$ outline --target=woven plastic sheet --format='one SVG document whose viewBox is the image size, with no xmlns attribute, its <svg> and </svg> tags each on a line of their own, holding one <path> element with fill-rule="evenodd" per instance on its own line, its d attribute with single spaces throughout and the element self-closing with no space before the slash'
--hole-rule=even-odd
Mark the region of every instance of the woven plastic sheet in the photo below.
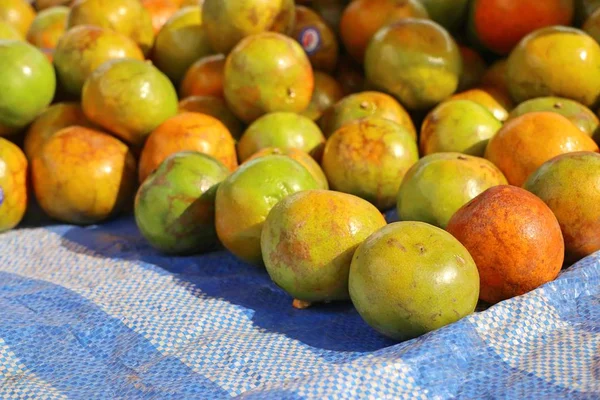
<svg viewBox="0 0 600 400">
<path fill-rule="evenodd" d="M 193 257 L 171 258 L 159 255 L 144 242 L 130 218 L 95 227 L 82 228 L 67 226 L 16 230 L 0 236 L 0 399 L 20 398 L 126 399 L 145 398 L 214 399 L 236 397 L 261 399 L 332 398 L 414 399 L 477 398 L 599 399 L 600 395 L 600 255 L 592 256 L 563 272 L 557 280 L 529 294 L 499 304 L 418 339 L 398 344 L 384 339 L 366 325 L 348 303 L 294 310 L 289 297 L 269 281 L 266 271 L 241 263 L 225 252 Z"/>
</svg>

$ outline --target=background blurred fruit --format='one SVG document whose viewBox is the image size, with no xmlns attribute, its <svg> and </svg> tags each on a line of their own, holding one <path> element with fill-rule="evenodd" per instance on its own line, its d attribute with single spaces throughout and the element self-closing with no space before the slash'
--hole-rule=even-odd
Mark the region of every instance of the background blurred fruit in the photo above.
<svg viewBox="0 0 600 400">
<path fill-rule="evenodd" d="M 318 190 L 306 190 L 286 197 L 275 205 L 265 221 L 261 237 L 261 249 L 267 272 L 273 281 L 304 306 L 313 302 L 327 302 L 339 300 L 349 300 L 348 285 L 349 269 L 353 254 L 359 244 L 387 223 L 378 209 L 366 201 L 354 196 L 337 192 Z"/>
<path fill-rule="evenodd" d="M 323 156 L 322 165 L 332 189 L 361 197 L 372 203 L 381 210 L 387 210 L 395 205 L 398 188 L 406 172 L 419 159 L 417 146 L 414 139 L 407 130 L 395 122 L 380 118 L 368 117 L 346 125 L 335 132 L 327 141 Z"/>
<path fill-rule="evenodd" d="M 339 34 L 339 29 L 342 15 L 347 5 L 351 0 L 313 0 L 311 4 L 311 8 L 313 9 L 325 20 L 329 27 L 331 27 L 338 36 Z"/>
<path fill-rule="evenodd" d="M 79 97 L 86 79 L 98 67 L 108 60 L 127 58 L 141 60 L 145 58 L 137 45 L 129 38 L 111 30 L 93 26 L 79 26 L 70 29 L 60 38 L 53 57 L 59 82 L 61 86 L 67 93 Z"/>
<path fill-rule="evenodd" d="M 0 0 L 0 20 L 7 22 L 15 28 L 19 32 L 22 37 L 26 36 L 30 26 L 35 17 L 35 11 L 28 1 L 24 0 Z"/>
<path fill-rule="evenodd" d="M 27 34 L 27 40 L 35 46 L 43 50 L 49 50 L 51 51 L 55 49 L 60 38 L 65 31 L 67 18 L 70 8 L 62 6 L 60 7 L 55 7 L 44 10 L 37 14 L 31 25 Z"/>
<path fill-rule="evenodd" d="M 133 156 L 125 144 L 113 137 L 102 132 L 78 126 L 73 126 L 61 130 L 49 138 L 32 160 L 32 180 L 37 200 L 46 214 L 60 221 L 73 224 L 93 224 L 107 219 L 126 209 L 131 208 L 136 187 L 136 164 Z"/>
<path fill-rule="evenodd" d="M 452 323 L 472 313 L 475 309 L 479 294 L 479 278 L 477 269 L 468 251 L 448 233 L 436 227 L 420 222 L 398 222 L 387 225 L 366 239 L 356 250 L 350 268 L 349 289 L 352 302 L 363 319 L 372 327 L 384 335 L 397 340 L 407 340 Z"/>
<path fill-rule="evenodd" d="M 314 78 L 311 65 L 302 47 L 296 42 L 290 38 L 277 33 L 266 32 L 251 36 L 241 41 L 233 50 L 227 59 L 225 67 L 224 93 L 231 110 L 242 120 L 248 123 L 267 113 L 278 111 L 301 112 L 307 108 L 310 102 L 314 86 Z"/>
<path fill-rule="evenodd" d="M 244 131 L 244 127 L 241 121 L 231 112 L 222 98 L 210 96 L 193 96 L 182 99 L 179 103 L 179 112 L 192 112 L 206 114 L 215 118 L 224 124 L 235 139 L 239 139 Z"/>
<path fill-rule="evenodd" d="M 287 34 L 291 34 L 295 21 L 295 5 L 293 0 L 205 0 L 202 10 L 207 35 L 211 46 L 216 52 L 226 54 L 230 52 L 243 38 L 266 31 L 273 31 Z"/>
<path fill-rule="evenodd" d="M 513 106 L 511 99 L 500 90 L 494 87 L 479 87 L 464 91 L 464 92 L 457 93 L 450 97 L 450 100 L 470 100 L 484 107 L 493 114 L 496 119 L 500 121 L 504 121 L 508 119 L 509 115 L 509 111 Z"/>
<path fill-rule="evenodd" d="M 73 102 L 66 102 L 64 103 L 56 103 L 45 109 L 33 122 L 28 129 L 24 141 L 24 151 L 28 159 L 31 160 L 40 152 L 43 145 L 47 139 L 62 129 L 75 125 L 93 129 L 95 126 L 86 117 L 79 103 Z"/>
<path fill-rule="evenodd" d="M 600 96 L 600 75 L 596 73 L 600 68 L 600 47 L 596 41 L 582 31 L 567 27 L 552 27 L 538 30 L 525 37 L 514 50 L 509 57 L 507 67 L 507 74 L 510 93 L 518 103 L 532 98 L 546 96 L 558 96 L 573 99 L 589 107 L 596 105 Z"/>
<path fill-rule="evenodd" d="M 177 85 L 183 78 L 189 67 L 196 61 L 201 58 L 214 53 L 208 42 L 202 22 L 201 12 L 199 7 L 184 7 L 171 16 L 158 33 L 152 55 L 152 60 L 157 67 L 163 72 Z"/>
<path fill-rule="evenodd" d="M 449 30 L 453 30 L 459 27 L 466 19 L 468 11 L 468 6 L 469 0 L 421 0 L 421 2 L 425 7 L 431 19 L 442 25 Z"/>
<path fill-rule="evenodd" d="M 224 97 L 223 89 L 225 57 L 221 54 L 202 57 L 190 66 L 185 73 L 180 85 L 179 95 L 183 98 L 190 96 L 207 96 Z"/>
<path fill-rule="evenodd" d="M 219 239 L 228 250 L 243 261 L 257 265 L 263 265 L 260 240 L 262 227 L 269 212 L 278 202 L 291 194 L 304 190 L 317 189 L 319 185 L 308 170 L 292 158 L 278 155 L 269 155 L 246 162 L 221 183 L 217 191 L 216 200 L 216 228 Z"/>
<path fill-rule="evenodd" d="M 340 23 L 340 34 L 346 50 L 357 62 L 363 63 L 367 47 L 372 37 L 383 27 L 392 23 L 403 19 L 412 17 L 423 18 L 428 18 L 428 14 L 424 6 L 417 0 L 353 0 L 346 8 L 343 13 Z"/>
<path fill-rule="evenodd" d="M 598 151 L 598 147 L 590 137 L 582 132 L 566 118 L 554 112 L 531 112 L 511 120 L 506 123 L 489 142 L 484 157 L 493 162 L 504 174 L 511 185 L 521 186 L 529 176 L 545 162 L 552 158 L 561 154 L 578 151 Z"/>
<path fill-rule="evenodd" d="M 600 7 L 600 0 L 575 0 L 575 22 L 577 26 L 582 25 L 593 12 Z"/>
<path fill-rule="evenodd" d="M 342 85 L 331 76 L 319 71 L 314 71 L 314 90 L 308 107 L 300 114 L 307 117 L 316 122 L 323 114 L 327 110 L 344 96 Z"/>
<path fill-rule="evenodd" d="M 582 31 L 583 30 L 598 42 L 600 42 L 600 9 L 597 9 L 591 14 L 582 27 Z"/>
<path fill-rule="evenodd" d="M 592 152 L 577 152 L 558 156 L 548 161 L 532 174 L 524 184 L 524 188 L 542 199 L 550 208 L 558 219 L 565 241 L 566 261 L 569 265 L 595 252 L 600 250 L 600 155 Z"/>
<path fill-rule="evenodd" d="M 54 69 L 44 54 L 33 46 L 23 41 L 0 40 L 0 94 L 0 136 L 5 136 L 15 133 L 30 123 L 52 100 L 55 94 L 56 80 Z"/>
<path fill-rule="evenodd" d="M 338 60 L 338 64 L 333 75 L 334 75 L 342 87 L 345 96 L 365 90 L 366 83 L 365 82 L 364 71 L 362 70 L 362 66 L 359 65 L 348 56 L 343 54 L 341 54 Z"/>
<path fill-rule="evenodd" d="M 83 110 L 88 118 L 96 124 L 108 130 L 132 145 L 137 146 L 141 145 L 149 133 L 168 118 L 177 114 L 178 106 L 176 90 L 166 76 L 149 63 L 131 59 L 116 59 L 105 63 L 94 71 L 87 80 L 83 88 L 82 99 Z"/>
<path fill-rule="evenodd" d="M 459 82 L 458 91 L 462 91 L 473 88 L 479 84 L 486 70 L 486 64 L 482 57 L 477 52 L 470 48 L 465 46 L 458 46 L 461 53 L 463 69 Z"/>
<path fill-rule="evenodd" d="M 152 47 L 154 40 L 154 32 L 150 13 L 144 8 L 139 0 L 75 0 L 71 8 L 68 20 L 68 28 L 80 25 L 92 25 L 101 27 L 115 31 L 129 37 L 136 43 L 137 43 L 146 56 L 148 55 Z"/>
<path fill-rule="evenodd" d="M 481 85 L 488 87 L 494 87 L 509 95 L 507 76 L 507 66 L 508 60 L 504 58 L 495 61 L 488 67 L 481 79 Z"/>
<path fill-rule="evenodd" d="M 405 19 L 405 20 L 386 26 L 375 34 L 368 47 L 365 58 L 365 68 L 366 78 L 379 89 L 392 93 L 408 110 L 425 110 L 434 106 L 451 95 L 456 91 L 462 71 L 462 58 L 457 45 L 447 31 L 435 22 L 422 19 Z"/>
<path fill-rule="evenodd" d="M 340 100 L 327 110 L 324 113 L 320 121 L 320 125 L 326 137 L 330 136 L 340 128 L 349 123 L 368 117 L 376 117 L 385 119 L 396 122 L 408 131 L 415 140 L 417 136 L 415 127 L 408 112 L 392 97 L 384 93 L 372 91 L 367 91 L 350 95 Z"/>
<path fill-rule="evenodd" d="M 231 171 L 235 170 L 237 166 L 235 143 L 227 128 L 217 119 L 208 115 L 196 113 L 184 112 L 166 120 L 151 133 L 146 141 L 141 154 L 139 169 L 139 181 L 143 182 L 169 155 L 182 151 L 195 151 L 210 155 L 222 163 Z"/>
<path fill-rule="evenodd" d="M 174 13 L 178 11 L 180 7 L 179 6 L 176 1 L 168 0 L 142 0 L 142 4 L 146 9 L 150 15 L 152 23 L 153 30 L 155 35 L 159 32 L 162 27 Z"/>
<path fill-rule="evenodd" d="M 17 226 L 22 219 L 26 211 L 28 199 L 27 187 L 28 165 L 27 159 L 19 147 L 0 136 L 0 233 L 11 229 Z"/>
<path fill-rule="evenodd" d="M 335 69 L 338 60 L 339 46 L 335 33 L 317 13 L 308 7 L 296 6 L 296 20 L 295 27 L 291 34 L 302 46 L 306 53 L 314 69 L 330 73 Z"/>
<path fill-rule="evenodd" d="M 6 21 L 0 20 L 0 39 L 7 40 L 22 40 L 24 39 L 23 35 L 21 35 L 19 31 Z"/>
<path fill-rule="evenodd" d="M 284 149 L 272 147 L 267 147 L 256 152 L 251 157 L 244 161 L 245 162 L 261 157 L 269 155 L 283 155 L 291 158 L 297 161 L 309 171 L 318 184 L 318 189 L 326 190 L 329 189 L 329 185 L 326 176 L 318 163 L 306 152 L 296 148 L 292 148 Z"/>
<path fill-rule="evenodd" d="M 319 128 L 313 121 L 308 118 L 295 113 L 285 112 L 275 112 L 266 114 L 255 121 L 247 128 L 237 146 L 239 158 L 242 162 L 261 149 L 268 147 L 275 147 L 283 149 L 293 148 L 297 148 L 310 154 L 315 160 L 320 161 L 325 143 L 325 138 Z"/>
<path fill-rule="evenodd" d="M 165 253 L 180 255 L 200 253 L 213 249 L 218 242 L 214 225 L 215 216 L 214 203 L 218 184 L 229 175 L 229 170 L 219 161 L 205 154 L 187 151 L 170 155 L 147 180 L 139 188 L 135 201 L 135 219 L 142 235 L 156 248 Z"/>
<path fill-rule="evenodd" d="M 447 230 L 461 242 L 470 252 L 478 268 L 481 282 L 480 298 L 489 303 L 494 303 L 526 293 L 556 278 L 562 266 L 564 255 L 564 244 L 559 224 L 551 210 L 539 198 L 520 188 L 506 185 L 490 188 L 457 211 L 448 224 Z"/>
<path fill-rule="evenodd" d="M 529 112 L 535 112 L 544 111 L 553 112 L 562 115 L 571 121 L 579 129 L 591 137 L 597 132 L 600 122 L 595 114 L 589 109 L 583 105 L 573 100 L 552 96 L 550 97 L 540 97 L 526 101 L 518 105 L 510 114 L 509 119 L 513 119 Z"/>
<path fill-rule="evenodd" d="M 469 100 L 448 100 L 439 105 L 427 115 L 423 123 L 419 140 L 420 150 L 423 155 L 441 152 L 457 152 L 477 156 L 483 156 L 488 142 L 502 126 L 501 122 L 489 111 L 481 105 Z"/>
<path fill-rule="evenodd" d="M 500 170 L 487 160 L 482 158 L 470 156 L 458 153 L 437 153 L 423 157 L 406 173 L 399 190 L 397 200 L 397 209 L 400 219 L 406 221 L 422 221 L 445 229 L 450 219 L 459 208 L 490 187 L 507 184 L 506 179 Z"/>
</svg>

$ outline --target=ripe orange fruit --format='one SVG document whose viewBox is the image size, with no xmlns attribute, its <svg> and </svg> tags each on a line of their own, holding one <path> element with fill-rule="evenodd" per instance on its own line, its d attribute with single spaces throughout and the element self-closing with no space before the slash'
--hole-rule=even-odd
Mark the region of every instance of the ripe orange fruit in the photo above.
<svg viewBox="0 0 600 400">
<path fill-rule="evenodd" d="M 192 96 L 212 96 L 224 98 L 223 87 L 225 60 L 225 55 L 219 54 L 201 58 L 189 67 L 184 76 L 180 85 L 179 92 L 181 98 Z"/>
</svg>

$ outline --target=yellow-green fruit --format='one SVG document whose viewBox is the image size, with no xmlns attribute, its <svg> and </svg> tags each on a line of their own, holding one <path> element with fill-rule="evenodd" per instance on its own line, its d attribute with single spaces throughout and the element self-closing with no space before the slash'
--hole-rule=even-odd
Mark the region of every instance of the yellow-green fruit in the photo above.
<svg viewBox="0 0 600 400">
<path fill-rule="evenodd" d="M 23 37 L 25 37 L 30 26 L 35 17 L 35 11 L 28 1 L 24 0 L 0 0 L 0 21 L 4 21 L 13 26 L 19 33 Z"/>
<path fill-rule="evenodd" d="M 324 302 L 349 299 L 348 286 L 348 278 L 350 265 L 355 249 L 372 233 L 385 226 L 386 222 L 381 213 L 370 203 L 355 196 L 337 192 L 321 190 L 307 190 L 289 196 L 278 203 L 270 212 L 264 224 L 261 237 L 261 247 L 265 266 L 272 280 L 295 299 L 310 302 Z"/>
<path fill-rule="evenodd" d="M 0 138 L 0 232 L 4 232 L 17 226 L 24 216 L 27 206 L 27 174 L 28 164 L 24 154 L 15 144 L 1 137 Z"/>
<path fill-rule="evenodd" d="M 0 40 L 23 40 L 24 36 L 20 34 L 20 32 L 10 24 L 7 22 L 0 20 Z"/>
</svg>

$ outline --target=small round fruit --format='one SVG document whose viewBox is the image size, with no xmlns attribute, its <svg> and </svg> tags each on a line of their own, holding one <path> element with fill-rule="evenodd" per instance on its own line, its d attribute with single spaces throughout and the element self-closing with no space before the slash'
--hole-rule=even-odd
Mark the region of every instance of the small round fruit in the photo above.
<svg viewBox="0 0 600 400">
<path fill-rule="evenodd" d="M 320 121 L 320 125 L 325 136 L 329 137 L 336 131 L 347 124 L 364 118 L 371 117 L 383 118 L 397 123 L 406 129 L 415 140 L 417 137 L 416 130 L 409 114 L 394 98 L 384 93 L 372 91 L 367 91 L 350 95 L 345 97 L 336 103 L 324 113 Z"/>
<path fill-rule="evenodd" d="M 151 133 L 146 141 L 140 156 L 139 175 L 139 181 L 143 182 L 169 155 L 182 151 L 195 151 L 209 155 L 220 161 L 230 170 L 236 170 L 237 162 L 234 140 L 225 126 L 217 119 L 208 115 L 190 112 L 184 112 L 168 119 L 160 125 Z"/>
<path fill-rule="evenodd" d="M 52 100 L 55 94 L 56 80 L 54 69 L 44 54 L 33 46 L 24 41 L 8 40 L 0 40 L 0 78 L 0 130 L 0 136 L 12 134 L 23 128 L 36 118 Z"/>
<path fill-rule="evenodd" d="M 225 56 L 219 54 L 201 58 L 191 65 L 186 72 L 181 82 L 179 91 L 181 98 L 192 96 L 212 96 L 224 98 L 223 88 L 225 61 Z"/>
<path fill-rule="evenodd" d="M 172 15 L 180 9 L 177 1 L 167 0 L 142 0 L 142 4 L 149 14 L 151 18 L 153 30 L 155 35 L 157 34 Z"/>
<path fill-rule="evenodd" d="M 509 115 L 509 111 L 513 105 L 509 96 L 498 89 L 494 87 L 479 87 L 454 94 L 449 100 L 470 100 L 481 105 L 490 111 L 498 121 L 504 121 L 508 119 Z"/>
<path fill-rule="evenodd" d="M 0 20 L 0 40 L 22 40 L 25 38 L 24 37 L 19 31 L 6 21 Z"/>
<path fill-rule="evenodd" d="M 183 99 L 179 103 L 179 112 L 192 112 L 206 114 L 215 118 L 222 122 L 228 129 L 230 133 L 236 140 L 241 138 L 244 128 L 242 123 L 229 109 L 225 101 L 221 98 L 210 96 L 192 96 Z"/>
<path fill-rule="evenodd" d="M 441 152 L 457 152 L 477 156 L 483 156 L 489 140 L 502 127 L 502 123 L 494 117 L 492 113 L 482 106 L 470 100 L 448 100 L 439 105 L 427 115 L 423 123 L 419 140 L 421 153 L 425 155 Z"/>
<path fill-rule="evenodd" d="M 314 88 L 310 103 L 306 109 L 300 114 L 307 117 L 316 122 L 323 114 L 327 110 L 338 101 L 343 98 L 344 94 L 343 89 L 339 82 L 329 75 L 319 71 L 314 71 Z"/>
<path fill-rule="evenodd" d="M 143 60 L 143 54 L 137 45 L 127 37 L 111 30 L 93 26 L 80 26 L 70 29 L 61 37 L 57 45 L 53 58 L 61 88 L 70 94 L 79 97 L 84 84 L 89 75 L 101 65 L 108 60 L 125 58 Z"/>
<path fill-rule="evenodd" d="M 68 28 L 81 25 L 91 25 L 109 29 L 124 35 L 130 38 L 141 48 L 145 55 L 149 54 L 154 42 L 154 32 L 150 13 L 143 6 L 139 0 L 75 0 L 72 5 L 68 20 Z"/>
<path fill-rule="evenodd" d="M 486 71 L 481 80 L 481 84 L 484 86 L 490 86 L 495 87 L 504 91 L 504 92 L 508 92 L 507 71 L 507 59 L 503 58 L 496 61 L 489 66 Z"/>
<path fill-rule="evenodd" d="M 459 208 L 490 187 L 507 184 L 507 180 L 499 169 L 486 159 L 466 155 L 458 153 L 437 153 L 423 157 L 406 173 L 399 190 L 397 200 L 397 211 L 401 220 L 410 221 L 422 221 L 445 229 L 449 220 Z"/>
<path fill-rule="evenodd" d="M 240 42 L 232 51 L 226 60 L 224 79 L 224 91 L 225 97 L 231 109 L 239 118 L 248 123 L 267 113 L 278 111 L 301 112 L 305 110 L 310 102 L 314 86 L 314 78 L 312 68 L 308 59 L 301 46 L 292 39 L 277 33 L 268 32 L 248 37 Z"/>
<path fill-rule="evenodd" d="M 310 8 L 302 6 L 296 6 L 296 20 L 295 27 L 291 35 L 301 44 L 307 54 L 314 69 L 330 73 L 336 68 L 339 52 L 339 46 L 337 38 L 334 32 L 318 14 Z"/>
<path fill-rule="evenodd" d="M 350 0 L 326 0 L 310 1 L 310 0 L 305 3 L 310 4 L 311 8 L 315 10 L 326 22 L 333 30 L 339 37 L 339 28 L 343 12 L 348 4 Z"/>
<path fill-rule="evenodd" d="M 27 186 L 28 164 L 27 160 L 19 147 L 4 138 L 0 137 L 0 233 L 11 229 L 17 226 L 23 218 L 26 211 L 28 199 Z"/>
<path fill-rule="evenodd" d="M 458 91 L 462 91 L 473 88 L 479 84 L 486 70 L 486 64 L 482 57 L 474 50 L 468 47 L 460 46 L 459 49 L 461 53 L 463 69 L 459 82 Z"/>
<path fill-rule="evenodd" d="M 27 38 L 28 42 L 41 49 L 46 50 L 53 50 L 55 49 L 60 38 L 64 34 L 66 27 L 66 23 L 70 8 L 62 6 L 45 9 L 37 14 L 27 33 Z"/>
<path fill-rule="evenodd" d="M 531 112 L 537 112 L 544 111 L 553 112 L 562 115 L 571 121 L 576 127 L 589 136 L 592 137 L 598 130 L 600 122 L 597 116 L 587 107 L 573 100 L 553 96 L 549 97 L 542 97 L 526 101 L 517 106 L 509 115 L 509 119 L 513 119 L 524 114 Z"/>
<path fill-rule="evenodd" d="M 475 0 L 470 3 L 469 24 L 469 34 L 472 40 L 499 54 L 508 54 L 519 42 L 526 35 L 540 28 L 556 25 L 570 25 L 574 14 L 574 0 L 555 0 L 533 1 L 511 0 Z"/>
<path fill-rule="evenodd" d="M 560 225 L 565 242 L 566 262 L 570 264 L 599 250 L 600 250 L 600 155 L 592 152 L 576 152 L 558 156 L 546 162 L 528 178 L 523 187 L 543 200 L 550 208 L 557 218 Z"/>
<path fill-rule="evenodd" d="M 91 121 L 108 130 L 132 145 L 138 146 L 143 143 L 147 135 L 167 119 L 177 114 L 178 107 L 177 94 L 172 84 L 166 76 L 149 63 L 131 59 L 117 59 L 106 62 L 94 71 L 85 82 L 82 94 L 82 104 L 85 114 Z"/>
<path fill-rule="evenodd" d="M 292 158 L 279 155 L 269 155 L 246 162 L 221 183 L 217 191 L 216 200 L 216 228 L 218 236 L 221 242 L 229 251 L 242 260 L 255 265 L 262 265 L 262 260 L 260 238 L 263 225 L 268 214 L 277 203 L 289 195 L 304 190 L 317 189 L 319 185 L 308 170 Z"/>
<path fill-rule="evenodd" d="M 448 32 L 434 21 L 410 18 L 387 26 L 378 31 L 370 42 L 365 58 L 365 71 L 367 79 L 378 88 L 393 94 L 408 110 L 427 110 L 456 92 L 462 71 L 462 58 L 458 47 Z"/>
<path fill-rule="evenodd" d="M 355 195 L 369 201 L 382 210 L 386 210 L 394 206 L 398 189 L 407 170 L 417 162 L 419 158 L 417 146 L 414 139 L 406 129 L 392 121 L 370 117 L 346 125 L 339 129 L 328 139 L 324 151 L 322 163 L 323 169 L 333 190 L 339 191 Z"/>
<path fill-rule="evenodd" d="M 39 115 L 33 122 L 28 129 L 24 141 L 24 151 L 28 159 L 32 160 L 37 153 L 38 155 L 46 140 L 59 131 L 64 128 L 76 125 L 88 128 L 94 128 L 94 125 L 88 120 L 79 104 L 74 102 L 67 102 L 63 103 L 56 103 L 50 106 Z"/>
<path fill-rule="evenodd" d="M 35 11 L 28 1 L 22 0 L 0 0 L 0 20 L 7 22 L 15 28 L 19 32 L 22 37 L 25 37 L 29 29 L 29 28 L 35 17 Z"/>
<path fill-rule="evenodd" d="M 152 54 L 153 63 L 172 80 L 175 84 L 179 84 L 188 69 L 193 63 L 199 59 L 214 53 L 209 44 L 202 22 L 200 8 L 197 6 L 185 7 L 173 14 L 158 33 Z"/>
<path fill-rule="evenodd" d="M 322 155 L 325 139 L 320 129 L 313 121 L 308 118 L 295 113 L 285 112 L 276 112 L 267 114 L 259 118 L 255 121 L 247 128 L 237 146 L 239 158 L 242 162 L 261 149 L 268 147 L 277 147 L 282 149 L 297 148 L 308 153 L 319 162 Z"/>
<path fill-rule="evenodd" d="M 554 112 L 530 112 L 507 122 L 489 142 L 484 157 L 493 162 L 504 174 L 511 185 L 521 186 L 532 172 L 538 169 L 544 163 L 557 155 L 579 151 L 598 151 L 598 146 L 590 137 L 582 132 L 566 118 Z"/>
<path fill-rule="evenodd" d="M 203 18 L 205 22 L 206 32 L 212 48 L 219 53 L 227 54 L 244 38 L 267 31 L 272 31 L 290 34 L 294 26 L 295 20 L 295 5 L 293 0 L 205 0 L 202 8 Z"/>
<path fill-rule="evenodd" d="M 243 162 L 248 162 L 254 159 L 269 155 L 282 155 L 287 156 L 297 161 L 309 171 L 318 184 L 318 188 L 324 190 L 329 190 L 329 185 L 326 176 L 318 163 L 307 153 L 301 150 L 294 148 L 283 149 L 272 147 L 267 147 L 255 153 Z"/>
<path fill-rule="evenodd" d="M 205 154 L 191 151 L 185 151 L 171 155 L 161 163 L 157 170 L 146 179 L 140 187 L 135 198 L 135 220 L 140 231 L 152 246 L 167 254 L 183 255 L 206 252 L 214 248 L 218 242 L 214 225 L 215 217 L 214 204 L 217 187 L 229 174 L 229 170 L 219 161 Z"/>
<path fill-rule="evenodd" d="M 136 187 L 136 161 L 126 145 L 117 139 L 105 133 L 78 126 L 72 126 L 61 130 L 49 138 L 32 161 L 32 179 L 36 197 L 43 211 L 53 218 L 63 222 L 74 224 L 92 224 L 100 222 L 117 214 L 123 210 L 131 207 Z"/>
<path fill-rule="evenodd" d="M 262 230 L 261 241 L 261 249 L 266 269 L 273 282 L 283 289 L 295 299 L 304 302 L 324 302 L 349 300 L 348 285 L 349 269 L 355 249 L 369 236 L 387 224 L 379 210 L 368 202 L 355 196 L 337 192 L 322 190 L 307 190 L 290 195 L 276 204 L 268 215 Z"/>
<path fill-rule="evenodd" d="M 564 243 L 559 224 L 551 209 L 540 199 L 527 191 L 517 187 L 504 185 L 491 188 L 482 193 L 457 211 L 448 224 L 447 231 L 459 240 L 470 252 L 478 268 L 480 277 L 480 299 L 489 303 L 495 303 L 516 296 L 524 294 L 556 278 L 562 267 L 564 255 Z"/>
<path fill-rule="evenodd" d="M 448 30 L 452 30 L 460 27 L 461 24 L 465 22 L 468 12 L 468 6 L 469 0 L 421 0 L 421 2 L 425 7 L 431 19 L 442 25 Z"/>
<path fill-rule="evenodd" d="M 445 231 L 422 222 L 397 222 L 388 225 L 373 234 L 360 245 L 354 254 L 350 269 L 349 282 L 349 290 L 352 301 L 358 312 L 367 323 L 381 334 L 400 341 L 411 339 L 457 321 L 473 312 L 476 306 L 479 294 L 479 278 L 477 268 L 467 249 Z"/>
<path fill-rule="evenodd" d="M 424 6 L 417 0 L 355 0 L 350 3 L 343 12 L 340 24 L 340 35 L 347 51 L 357 62 L 363 63 L 367 47 L 371 39 L 380 28 L 403 19 L 412 17 L 421 18 L 428 18 L 428 14 Z"/>
<path fill-rule="evenodd" d="M 589 107 L 593 106 L 597 103 L 600 96 L 600 76 L 597 72 L 600 68 L 600 45 L 592 38 L 580 30 L 568 27 L 551 27 L 538 30 L 526 36 L 512 52 L 508 60 L 507 69 L 508 84 L 511 95 L 519 103 L 533 98 L 547 96 L 558 96 L 573 99 Z"/>
</svg>

